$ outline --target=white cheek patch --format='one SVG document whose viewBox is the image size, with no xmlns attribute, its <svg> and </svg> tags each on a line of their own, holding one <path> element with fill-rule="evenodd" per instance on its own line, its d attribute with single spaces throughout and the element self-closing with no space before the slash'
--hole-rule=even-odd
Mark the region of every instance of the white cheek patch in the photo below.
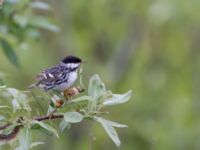
<svg viewBox="0 0 200 150">
<path fill-rule="evenodd" d="M 68 66 L 66 67 L 71 68 L 76 68 L 81 64 L 77 63 L 70 63 L 66 65 Z"/>
<path fill-rule="evenodd" d="M 67 68 L 71 68 L 72 69 L 76 68 L 80 66 L 80 63 L 67 63 L 69 64 L 64 64 Z"/>
<path fill-rule="evenodd" d="M 71 68 L 77 68 L 79 65 L 79 63 L 71 63 Z"/>
<path fill-rule="evenodd" d="M 69 68 L 70 66 L 70 64 L 66 64 L 66 67 Z"/>
</svg>

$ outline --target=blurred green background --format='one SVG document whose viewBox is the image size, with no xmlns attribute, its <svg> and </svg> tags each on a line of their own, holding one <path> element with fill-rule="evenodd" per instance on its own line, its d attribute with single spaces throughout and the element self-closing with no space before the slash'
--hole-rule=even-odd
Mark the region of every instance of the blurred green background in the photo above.
<svg viewBox="0 0 200 150">
<path fill-rule="evenodd" d="M 12 57 L 11 61 L 7 58 L 2 47 L 0 47 L 0 76 L 8 86 L 18 88 L 23 90 L 34 81 L 34 76 L 43 69 L 54 65 L 61 59 L 67 55 L 76 55 L 87 61 L 84 67 L 84 82 L 87 84 L 89 77 L 95 73 L 99 74 L 109 89 L 116 93 L 122 93 L 132 89 L 134 94 L 132 98 L 128 103 L 108 109 L 111 113 L 107 117 L 114 121 L 120 122 L 128 125 L 128 129 L 123 129 L 117 130 L 123 145 L 118 149 L 127 150 L 200 150 L 200 120 L 199 116 L 200 110 L 200 19 L 199 11 L 200 5 L 200 0 L 97 0 L 59 0 L 61 1 L 52 0 L 46 1 L 51 8 L 48 10 L 44 10 L 44 4 L 42 9 L 32 9 L 27 6 L 27 0 L 17 1 L 20 3 L 26 2 L 25 6 L 19 6 L 15 4 L 14 0 L 5 1 L 4 6 L 2 6 L 0 14 L 0 38 L 5 38 L 11 45 L 18 59 Z M 42 150 L 46 149 L 51 150 L 88 150 L 117 149 L 100 126 L 92 122 L 86 121 L 84 123 L 73 125 L 71 129 L 62 133 L 59 139 L 37 132 L 34 138 L 46 142 L 46 144 L 35 148 L 35 150 Z M 29 24 L 25 21 L 30 14 L 45 17 L 59 27 L 41 24 L 41 19 Z M 18 63 L 19 61 L 20 67 L 16 67 L 10 62 Z M 14 24 L 12 18 L 15 13 L 19 16 L 14 18 Z M 19 7 L 18 11 L 8 12 L 15 9 Z M 7 17 L 11 15 L 11 19 Z"/>
</svg>

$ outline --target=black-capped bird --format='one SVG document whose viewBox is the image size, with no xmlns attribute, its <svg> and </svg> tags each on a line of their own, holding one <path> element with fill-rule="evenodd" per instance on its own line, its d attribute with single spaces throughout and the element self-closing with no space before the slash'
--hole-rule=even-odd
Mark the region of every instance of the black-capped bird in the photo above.
<svg viewBox="0 0 200 150">
<path fill-rule="evenodd" d="M 36 76 L 37 83 L 31 85 L 30 88 L 37 87 L 43 90 L 48 91 L 54 89 L 54 90 L 63 91 L 71 87 L 76 80 L 78 76 L 78 70 L 83 62 L 80 58 L 73 56 L 67 56 L 62 60 L 55 66 L 51 68 L 49 68 L 43 71 Z"/>
</svg>

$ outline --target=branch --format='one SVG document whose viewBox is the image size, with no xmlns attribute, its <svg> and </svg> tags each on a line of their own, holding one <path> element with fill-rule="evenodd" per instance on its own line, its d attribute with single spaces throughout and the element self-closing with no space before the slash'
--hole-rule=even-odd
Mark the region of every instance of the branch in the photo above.
<svg viewBox="0 0 200 150">
<path fill-rule="evenodd" d="M 32 120 L 42 121 L 54 119 L 59 119 L 65 117 L 62 115 L 57 115 L 51 114 L 53 115 L 49 115 L 38 117 L 36 117 Z"/>
<path fill-rule="evenodd" d="M 9 141 L 15 138 L 19 132 L 21 127 L 24 127 L 21 125 L 16 126 L 9 134 L 0 134 L 0 141 Z"/>
<path fill-rule="evenodd" d="M 0 134 L 0 141 L 9 141 L 15 139 L 15 138 L 18 134 L 20 130 L 21 127 L 23 127 L 23 125 L 19 125 L 15 126 L 13 130 L 8 134 Z M 53 114 L 49 115 L 37 117 L 34 117 L 33 120 L 42 121 L 44 121 L 54 119 L 59 119 L 65 117 L 62 115 L 56 115 Z M 2 126 L 0 126 L 0 130 L 3 130 L 7 128 L 13 124 L 10 123 L 8 123 Z M 23 118 L 19 118 L 17 122 L 19 123 L 20 122 L 19 120 Z"/>
</svg>

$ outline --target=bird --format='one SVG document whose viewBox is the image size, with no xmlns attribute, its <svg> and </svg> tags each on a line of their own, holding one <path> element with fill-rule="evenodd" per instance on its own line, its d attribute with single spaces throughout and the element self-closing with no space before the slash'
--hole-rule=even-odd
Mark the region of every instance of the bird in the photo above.
<svg viewBox="0 0 200 150">
<path fill-rule="evenodd" d="M 32 88 L 37 87 L 45 91 L 56 90 L 62 92 L 71 87 L 77 79 L 78 77 L 78 71 L 81 65 L 84 61 L 82 61 L 79 57 L 73 56 L 68 56 L 63 59 L 56 65 L 53 67 L 46 69 L 39 73 L 36 77 L 37 82 L 31 85 L 29 88 Z"/>
</svg>

